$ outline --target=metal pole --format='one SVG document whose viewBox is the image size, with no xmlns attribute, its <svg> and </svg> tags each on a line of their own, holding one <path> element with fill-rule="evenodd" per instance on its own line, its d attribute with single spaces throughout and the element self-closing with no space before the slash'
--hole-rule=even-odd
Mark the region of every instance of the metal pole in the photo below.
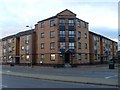
<svg viewBox="0 0 120 90">
<path fill-rule="evenodd" d="M 31 69 L 32 67 L 32 58 L 30 61 L 31 65 Z M 32 31 L 32 26 L 30 27 L 29 25 L 25 26 L 31 28 Z"/>
</svg>

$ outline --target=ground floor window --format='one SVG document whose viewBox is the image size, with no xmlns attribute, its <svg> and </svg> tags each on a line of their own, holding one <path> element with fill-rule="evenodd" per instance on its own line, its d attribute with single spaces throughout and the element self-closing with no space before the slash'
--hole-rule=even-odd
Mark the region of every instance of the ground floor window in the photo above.
<svg viewBox="0 0 120 90">
<path fill-rule="evenodd" d="M 11 56 L 9 56 L 8 58 L 10 61 L 11 57 Z"/>
<path fill-rule="evenodd" d="M 75 47 L 74 42 L 70 42 L 69 45 L 69 49 L 74 49 L 74 45 Z"/>
<path fill-rule="evenodd" d="M 95 59 L 96 61 L 97 59 L 97 54 L 94 55 Z"/>
<path fill-rule="evenodd" d="M 26 55 L 26 59 L 29 59 L 31 57 L 28 55 Z"/>
<path fill-rule="evenodd" d="M 50 54 L 51 60 L 55 60 L 55 54 L 51 54 L 51 56 Z"/>
<path fill-rule="evenodd" d="M 81 61 L 81 54 L 79 52 L 78 56 L 78 60 Z"/>
<path fill-rule="evenodd" d="M 6 60 L 6 59 L 5 55 L 3 59 Z"/>
<path fill-rule="evenodd" d="M 24 55 L 21 55 L 21 59 L 24 59 Z"/>
<path fill-rule="evenodd" d="M 85 55 L 85 59 L 88 59 L 88 55 L 86 53 Z"/>
<path fill-rule="evenodd" d="M 44 57 L 44 54 L 41 54 L 41 58 L 43 61 Z"/>
</svg>

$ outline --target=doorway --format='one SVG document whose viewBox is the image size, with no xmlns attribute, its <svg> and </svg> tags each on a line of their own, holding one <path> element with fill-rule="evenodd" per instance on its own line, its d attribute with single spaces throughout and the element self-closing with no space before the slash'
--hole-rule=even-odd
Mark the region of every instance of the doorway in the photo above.
<svg viewBox="0 0 120 90">
<path fill-rule="evenodd" d="M 15 64 L 20 64 L 20 58 L 18 57 L 16 57 Z"/>
<path fill-rule="evenodd" d="M 71 53 L 67 52 L 65 54 L 65 63 L 70 63 L 70 54 Z"/>
</svg>

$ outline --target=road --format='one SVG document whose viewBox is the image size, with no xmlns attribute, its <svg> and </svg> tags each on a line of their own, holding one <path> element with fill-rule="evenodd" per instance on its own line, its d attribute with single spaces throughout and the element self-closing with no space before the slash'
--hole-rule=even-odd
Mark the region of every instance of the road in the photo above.
<svg viewBox="0 0 120 90">
<path fill-rule="evenodd" d="M 3 75 L 2 78 L 2 85 L 0 85 L 0 87 L 5 88 L 116 88 L 118 87 L 109 86 L 99 85 L 85 84 L 76 83 L 68 82 L 53 81 L 47 80 L 36 79 L 30 78 L 19 77 L 13 76 Z"/>
<path fill-rule="evenodd" d="M 104 66 L 106 67 L 99 67 L 83 68 L 30 68 L 24 67 L 20 68 L 12 67 L 3 67 L 2 70 L 4 72 L 16 72 L 27 73 L 44 74 L 51 75 L 66 76 L 72 76 L 76 77 L 80 76 L 93 77 L 99 78 L 114 79 L 118 79 L 118 69 L 109 69 L 108 66 Z"/>
</svg>

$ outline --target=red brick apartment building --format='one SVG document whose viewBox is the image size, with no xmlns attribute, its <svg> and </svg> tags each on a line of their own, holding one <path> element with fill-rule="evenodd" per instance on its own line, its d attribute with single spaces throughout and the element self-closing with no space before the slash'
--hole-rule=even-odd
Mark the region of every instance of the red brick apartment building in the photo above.
<svg viewBox="0 0 120 90">
<path fill-rule="evenodd" d="M 117 50 L 117 42 L 115 42 L 105 37 L 95 33 L 89 31 L 89 23 L 80 19 L 76 17 L 76 14 L 67 9 L 52 17 L 39 21 L 35 26 L 35 30 L 31 30 L 18 33 L 18 34 L 6 37 L 2 39 L 2 54 L 3 62 L 13 62 L 19 64 L 26 64 L 28 63 L 42 65 L 64 65 L 68 64 L 69 65 L 88 64 L 93 64 L 101 62 L 108 61 L 116 54 Z M 11 44 L 10 45 L 10 49 L 8 44 L 12 42 L 15 42 Z"/>
<path fill-rule="evenodd" d="M 32 63 L 30 62 L 34 63 L 34 61 L 32 62 L 32 60 L 35 60 L 34 53 L 35 55 L 35 47 L 34 43 L 35 45 L 35 39 L 34 41 L 35 37 L 35 33 L 34 30 L 27 30 L 29 31 L 20 32 L 14 35 L 9 36 L 4 38 L 2 38 L 2 43 L 1 41 L 2 47 L 2 62 L 5 64 L 11 63 L 20 64 L 25 64 Z"/>
<path fill-rule="evenodd" d="M 100 63 L 107 62 L 111 59 L 116 56 L 118 45 L 117 47 L 117 42 L 115 42 L 103 36 L 90 31 L 89 32 L 89 41 L 90 43 L 89 44 L 90 48 L 89 46 L 90 54 L 90 63 L 93 63 L 91 64 L 102 62 Z"/>
</svg>

